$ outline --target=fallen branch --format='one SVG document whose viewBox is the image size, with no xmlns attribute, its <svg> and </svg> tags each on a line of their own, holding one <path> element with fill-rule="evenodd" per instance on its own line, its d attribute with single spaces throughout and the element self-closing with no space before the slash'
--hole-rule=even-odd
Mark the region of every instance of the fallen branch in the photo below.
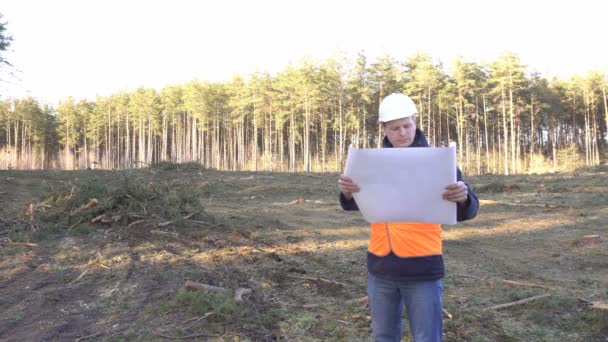
<svg viewBox="0 0 608 342">
<path fill-rule="evenodd" d="M 306 200 L 302 198 L 298 198 L 298 199 L 288 202 L 284 203 L 272 203 L 272 205 L 277 206 L 287 206 L 296 204 L 309 203 L 321 204 L 324 202 L 321 200 Z"/>
<path fill-rule="evenodd" d="M 95 222 L 99 221 L 104 218 L 105 214 L 106 213 L 99 215 L 90 220 L 91 223 L 95 223 Z"/>
<path fill-rule="evenodd" d="M 302 305 L 302 308 L 315 308 L 321 306 L 321 304 L 306 304 Z"/>
<path fill-rule="evenodd" d="M 178 237 L 178 235 L 177 233 L 164 231 L 158 230 L 151 230 L 150 233 L 152 234 L 164 236 L 168 236 L 176 238 Z"/>
<path fill-rule="evenodd" d="M 0 243 L 4 245 L 18 245 L 31 248 L 35 248 L 38 247 L 38 244 L 29 242 L 13 242 L 10 238 L 6 237 L 5 237 L 1 239 L 0 238 Z"/>
<path fill-rule="evenodd" d="M 593 302 L 592 302 L 581 297 L 576 298 L 583 303 L 587 305 L 593 305 Z"/>
<path fill-rule="evenodd" d="M 504 283 L 512 286 L 531 287 L 541 288 L 544 289 L 549 290 L 553 290 L 553 288 L 548 286 L 541 285 L 529 283 L 513 281 L 509 280 L 503 280 Z"/>
<path fill-rule="evenodd" d="M 527 303 L 532 301 L 550 296 L 552 294 L 542 294 L 544 295 L 540 295 L 531 297 L 513 302 L 507 303 L 502 304 L 484 308 L 482 309 L 483 311 L 496 310 Z"/>
<path fill-rule="evenodd" d="M 160 227 L 166 226 L 172 224 L 176 222 L 176 220 L 171 220 L 173 221 L 168 221 L 160 223 L 157 225 Z M 187 220 L 195 214 L 196 213 L 192 213 L 187 215 L 182 218 L 183 220 Z"/>
<path fill-rule="evenodd" d="M 136 225 L 138 224 L 147 221 L 144 219 L 140 219 L 142 220 L 138 220 L 133 222 L 128 225 L 127 224 L 127 228 L 131 228 L 131 227 Z"/>
<path fill-rule="evenodd" d="M 108 270 L 112 268 L 100 262 L 97 262 L 96 265 L 102 268 Z"/>
<path fill-rule="evenodd" d="M 328 283 L 336 285 L 345 286 L 346 286 L 346 284 L 331 280 L 322 278 L 321 277 L 301 276 L 292 276 L 290 277 L 300 279 L 307 280 L 316 281 Z"/>
<path fill-rule="evenodd" d="M 608 310 L 608 302 L 597 301 L 593 301 L 595 302 L 592 302 L 592 307 L 598 309 L 604 310 Z"/>
<path fill-rule="evenodd" d="M 202 316 L 189 319 L 182 322 L 181 323 L 181 324 L 185 324 L 191 322 L 196 322 L 202 319 L 206 318 L 211 315 L 215 313 L 212 311 L 213 312 L 209 312 Z"/>
<path fill-rule="evenodd" d="M 88 273 L 88 270 L 85 270 L 85 271 L 81 273 L 78 277 L 69 283 L 68 285 L 71 285 L 79 281 L 82 277 Z"/>
<path fill-rule="evenodd" d="M 446 309 L 442 309 L 442 312 L 444 316 L 448 319 L 452 319 L 453 318 L 452 314 L 449 313 Z"/>
<path fill-rule="evenodd" d="M 89 209 L 98 204 L 98 200 L 96 198 L 92 198 L 88 203 L 80 207 L 70 214 L 70 216 L 73 216 L 83 211 L 84 210 Z"/>
<path fill-rule="evenodd" d="M 188 280 L 185 285 L 186 288 L 202 290 L 210 291 L 215 292 L 223 292 L 228 291 L 228 289 L 211 285 L 206 284 L 192 281 Z"/>
<path fill-rule="evenodd" d="M 364 296 L 364 297 L 348 300 L 347 303 L 367 303 L 368 301 L 368 296 Z"/>
<path fill-rule="evenodd" d="M 200 337 L 206 336 L 204 337 L 218 337 L 221 336 L 217 334 L 213 334 L 203 333 L 190 335 L 182 336 L 173 336 L 161 334 L 154 331 L 151 331 L 154 335 L 168 339 L 188 339 Z"/>
<path fill-rule="evenodd" d="M 247 294 L 251 294 L 252 292 L 252 290 L 247 288 L 238 288 L 235 292 L 234 298 L 235 302 L 240 303 L 244 302 L 242 296 Z"/>
<path fill-rule="evenodd" d="M 205 221 L 191 220 L 187 220 L 194 223 L 196 223 L 206 225 L 210 224 L 210 223 Z"/>
<path fill-rule="evenodd" d="M 35 204 L 31 203 L 29 205 L 29 222 L 32 223 L 34 222 L 34 212 L 35 210 L 34 205 Z"/>
<path fill-rule="evenodd" d="M 97 333 L 95 334 L 89 335 L 81 337 L 76 339 L 75 342 L 79 342 L 88 339 L 93 338 L 104 334 L 102 333 Z"/>
<path fill-rule="evenodd" d="M 136 213 L 127 213 L 128 218 L 129 217 L 138 218 L 143 218 L 146 216 Z"/>
<path fill-rule="evenodd" d="M 102 223 L 112 223 L 118 221 L 121 217 L 121 215 L 115 215 L 117 216 L 107 217 L 104 216 L 101 220 Z"/>
<path fill-rule="evenodd" d="M 456 274 L 452 274 L 452 276 L 468 278 L 471 278 L 476 279 L 481 281 L 485 281 L 485 279 L 478 277 L 470 275 Z"/>
<path fill-rule="evenodd" d="M 577 299 L 586 305 L 590 306 L 593 308 L 605 310 L 608 310 L 608 302 L 596 301 L 590 301 L 581 297 L 578 297 Z"/>
</svg>

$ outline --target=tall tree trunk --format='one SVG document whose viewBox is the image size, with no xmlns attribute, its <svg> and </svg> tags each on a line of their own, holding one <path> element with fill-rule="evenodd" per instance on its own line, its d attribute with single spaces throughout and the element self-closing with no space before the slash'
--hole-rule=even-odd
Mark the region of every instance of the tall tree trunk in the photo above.
<svg viewBox="0 0 608 342">
<path fill-rule="evenodd" d="M 516 130 L 514 124 L 514 118 L 513 89 L 512 83 L 511 76 L 510 74 L 509 87 L 509 100 L 510 116 L 511 142 L 510 140 L 511 146 L 511 169 L 514 174 L 517 173 L 516 150 Z"/>
<path fill-rule="evenodd" d="M 446 126 L 447 140 L 447 145 L 448 143 L 448 146 L 451 141 L 450 131 L 449 114 L 449 109 L 448 107 L 448 111 L 445 116 L 446 118 L 445 122 Z"/>
<path fill-rule="evenodd" d="M 519 172 L 520 162 L 523 159 L 521 151 L 521 145 L 522 145 L 519 140 L 519 138 L 521 135 L 521 128 L 520 115 L 519 110 L 516 114 L 515 119 L 515 128 L 516 134 L 515 136 L 517 137 L 516 142 L 516 156 L 515 160 L 516 162 L 514 166 L 515 170 L 515 174 Z"/>
<path fill-rule="evenodd" d="M 325 112 L 322 112 L 321 115 L 321 161 L 322 166 L 320 171 L 325 172 L 327 171 L 326 165 L 327 159 L 326 161 L 327 143 L 327 123 L 325 117 Z"/>
<path fill-rule="evenodd" d="M 141 161 L 143 160 L 143 156 L 145 152 L 143 139 L 144 135 L 143 132 L 144 126 L 142 114 L 140 112 L 139 122 L 138 143 L 138 151 L 136 159 L 136 163 L 140 168 L 141 166 Z"/>
<path fill-rule="evenodd" d="M 442 129 L 443 124 L 442 119 L 442 104 L 440 96 L 438 99 L 438 105 L 437 120 L 438 122 L 436 124 L 437 128 L 437 132 L 438 142 L 442 144 L 443 140 Z M 449 145 L 445 145 L 443 146 L 447 146 Z"/>
<path fill-rule="evenodd" d="M 459 89 L 458 99 L 457 112 L 456 124 L 458 144 L 458 158 L 461 164 L 463 161 L 463 150 L 465 149 L 464 142 L 464 132 L 463 125 L 464 121 L 463 116 L 464 118 L 463 99 L 461 93 Z M 467 165 L 464 163 L 464 167 L 466 170 Z"/>
<path fill-rule="evenodd" d="M 577 109 L 576 98 L 576 94 L 574 94 L 572 104 L 572 128 L 574 132 L 574 141 L 577 145 L 579 142 L 579 134 L 578 129 L 576 125 L 576 115 Z"/>
<path fill-rule="evenodd" d="M 198 153 L 199 143 L 198 138 L 199 136 L 197 132 L 197 128 L 199 124 L 198 120 L 195 115 L 193 118 L 192 131 L 192 133 L 191 133 L 193 141 L 192 143 L 193 147 L 192 152 L 192 156 L 193 162 L 199 162 Z"/>
<path fill-rule="evenodd" d="M 293 105 L 290 112 L 290 124 L 289 145 L 289 168 L 290 172 L 295 172 L 295 124 L 294 120 Z"/>
<path fill-rule="evenodd" d="M 587 166 L 591 165 L 590 164 L 590 154 L 591 144 L 589 124 L 590 109 L 589 98 L 589 93 L 588 95 L 586 91 L 584 94 L 585 101 L 584 106 L 585 104 L 584 115 L 585 138 L 585 161 Z"/>
<path fill-rule="evenodd" d="M 68 169 L 69 165 L 68 166 L 69 154 L 69 117 L 66 122 L 66 135 L 65 154 L 65 161 L 66 169 Z M 15 129 L 15 151 L 14 155 L 17 156 L 16 139 L 18 135 L 17 129 Z M 17 127 L 18 125 L 18 120 L 16 123 Z"/>
<path fill-rule="evenodd" d="M 599 152 L 597 128 L 598 128 L 597 117 L 597 113 L 595 104 L 595 102 L 593 106 L 592 125 L 593 147 L 594 154 L 593 155 L 593 165 L 598 165 L 599 163 Z"/>
<path fill-rule="evenodd" d="M 111 125 L 111 108 L 108 108 L 107 113 L 107 117 L 106 138 L 106 169 L 111 169 L 112 167 L 111 163 L 112 153 L 112 147 L 110 135 Z"/>
<path fill-rule="evenodd" d="M 340 164 L 340 169 L 341 169 L 344 163 L 345 139 L 343 111 L 342 98 L 342 97 L 340 93 L 338 100 L 338 109 L 339 131 L 339 142 L 338 161 L 339 166 Z"/>
<path fill-rule="evenodd" d="M 26 138 L 26 129 L 27 123 L 25 120 L 22 122 L 21 129 L 21 145 L 20 164 L 20 168 L 27 168 L 27 159 Z"/>
<path fill-rule="evenodd" d="M 220 125 L 219 112 L 218 112 L 215 118 L 215 133 L 213 145 L 213 149 L 215 150 L 215 166 L 219 171 L 221 168 L 220 155 Z"/>
<path fill-rule="evenodd" d="M 474 147 L 476 148 L 476 157 L 477 175 L 481 174 L 481 151 L 480 134 L 479 111 L 478 96 L 475 96 L 476 107 L 475 108 L 475 143 Z"/>
<path fill-rule="evenodd" d="M 255 101 L 251 101 L 253 102 L 253 121 L 252 144 L 252 154 L 253 170 L 256 171 L 258 170 L 258 126 L 257 111 L 255 103 Z"/>
<path fill-rule="evenodd" d="M 334 159 L 334 171 L 339 172 L 341 171 L 341 168 L 339 163 L 338 152 L 338 144 L 333 144 L 334 149 L 333 153 Z M 333 130 L 333 137 L 334 141 L 337 141 L 337 133 L 339 133 L 335 130 Z"/>
<path fill-rule="evenodd" d="M 503 171 L 505 175 L 509 175 L 509 151 L 508 147 L 509 137 L 509 132 L 507 124 L 506 109 L 506 105 L 505 103 L 506 99 L 504 85 L 501 86 L 502 94 L 501 92 L 502 98 L 501 96 L 503 123 L 504 148 L 504 171 Z"/>
<path fill-rule="evenodd" d="M 535 130 L 534 109 L 534 95 L 532 92 L 531 96 L 530 113 L 530 149 L 529 149 L 531 158 L 534 155 L 535 151 Z"/>
<path fill-rule="evenodd" d="M 268 165 L 267 170 L 269 171 L 273 171 L 273 167 L 272 163 L 273 157 L 273 146 L 274 148 L 272 141 L 273 133 L 273 129 L 272 125 L 273 121 L 272 119 L 273 117 L 273 113 L 272 106 L 268 114 L 268 137 L 267 135 L 268 143 L 268 148 L 267 155 Z"/>
<path fill-rule="evenodd" d="M 146 161 L 148 166 L 154 162 L 153 158 L 154 152 L 154 146 L 155 146 L 153 137 L 152 132 L 152 120 L 151 116 L 148 116 L 148 121 L 147 150 L 148 152 Z"/>
<path fill-rule="evenodd" d="M 308 96 L 306 96 L 305 105 L 305 120 L 304 145 L 303 149 L 304 159 L 304 167 L 305 171 L 309 173 L 311 170 L 311 162 L 310 139 L 310 110 L 310 105 L 309 101 Z"/>
<path fill-rule="evenodd" d="M 285 154 L 284 147 L 284 141 L 285 127 L 284 122 L 278 131 L 279 139 L 279 149 L 280 167 L 280 171 L 284 171 L 284 158 Z"/>
<path fill-rule="evenodd" d="M 87 137 L 86 132 L 83 136 L 84 140 L 84 157 L 85 169 L 88 168 L 90 168 L 89 153 L 88 148 L 89 148 L 87 142 Z"/>
<path fill-rule="evenodd" d="M 367 119 L 366 117 L 367 111 L 365 107 L 359 104 L 359 108 L 363 107 L 361 111 L 362 113 L 363 133 L 363 148 L 367 148 L 368 141 L 367 128 Z"/>
<path fill-rule="evenodd" d="M 606 87 L 604 86 L 602 87 L 603 97 L 604 110 L 605 120 L 605 125 L 607 132 L 608 130 L 608 100 L 607 96 Z M 605 144 L 604 146 L 606 146 Z"/>
<path fill-rule="evenodd" d="M 433 130 L 431 118 L 432 113 L 431 108 L 431 87 L 429 86 L 427 90 L 427 106 L 428 130 L 431 135 L 432 143 L 431 141 L 432 146 L 436 146 L 435 138 L 436 139 L 435 134 L 433 134 Z"/>
<path fill-rule="evenodd" d="M 167 152 L 168 142 L 167 143 L 168 135 L 168 127 L 167 123 L 166 112 L 163 111 L 162 116 L 162 126 L 161 131 L 162 129 L 161 148 L 162 152 L 161 157 L 161 161 L 167 161 L 167 157 L 168 151 Z"/>
<path fill-rule="evenodd" d="M 5 168 L 8 169 L 13 167 L 13 161 L 12 159 L 14 155 L 14 152 L 12 148 L 12 142 L 11 138 L 12 134 L 12 127 L 10 118 L 7 118 L 6 125 L 6 150 L 5 154 L 6 158 L 6 164 Z"/>
<path fill-rule="evenodd" d="M 125 152 L 126 159 L 126 163 L 128 167 L 132 167 L 131 145 L 131 136 L 129 120 L 129 115 L 128 110 L 125 117 L 126 141 L 125 144 L 126 151 Z"/>
<path fill-rule="evenodd" d="M 485 98 L 485 95 L 483 95 L 483 101 L 484 121 L 485 142 L 486 167 L 486 172 L 490 172 L 490 168 L 489 149 L 489 139 L 488 135 L 487 118 L 487 110 Z"/>
<path fill-rule="evenodd" d="M 123 154 L 121 142 L 121 116 L 120 118 L 121 111 L 117 111 L 117 116 L 116 121 L 117 125 L 116 144 L 116 162 L 117 168 L 121 169 L 125 167 L 124 166 L 121 159 L 123 158 Z"/>
</svg>

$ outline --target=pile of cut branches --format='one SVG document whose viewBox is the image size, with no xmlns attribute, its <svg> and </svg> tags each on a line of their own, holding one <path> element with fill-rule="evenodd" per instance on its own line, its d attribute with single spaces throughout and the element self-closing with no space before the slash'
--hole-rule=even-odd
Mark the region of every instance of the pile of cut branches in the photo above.
<svg viewBox="0 0 608 342">
<path fill-rule="evenodd" d="M 199 194 L 188 183 L 179 181 L 163 182 L 146 181 L 135 176 L 125 173 L 119 180 L 109 183 L 104 183 L 96 179 L 90 179 L 76 180 L 70 184 L 69 190 L 58 193 L 46 199 L 41 207 L 42 219 L 71 228 L 86 222 L 94 224 L 117 225 L 128 228 L 145 223 L 149 226 L 163 227 L 168 226 L 182 227 L 193 224 L 200 225 L 212 225 L 213 217 L 206 213 L 199 200 Z"/>
</svg>

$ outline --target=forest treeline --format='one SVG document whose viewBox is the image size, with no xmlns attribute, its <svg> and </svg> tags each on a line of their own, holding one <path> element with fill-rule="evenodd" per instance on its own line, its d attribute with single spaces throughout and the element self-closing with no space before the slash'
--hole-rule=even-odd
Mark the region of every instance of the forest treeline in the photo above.
<svg viewBox="0 0 608 342">
<path fill-rule="evenodd" d="M 247 77 L 237 76 L 226 82 L 215 83 L 197 79 L 157 90 L 145 88 L 78 101 L 68 97 L 60 101 L 56 108 L 42 105 L 34 97 L 0 101 L 0 169 L 74 169 L 93 168 L 116 169 L 143 167 L 160 162 L 196 162 L 206 167 L 227 170 L 255 170 L 325 172 L 341 171 L 349 147 L 378 147 L 382 138 L 376 111 L 382 98 L 392 92 L 404 92 L 413 98 L 418 107 L 417 124 L 427 135 L 432 146 L 445 146 L 453 140 L 458 145 L 458 164 L 467 174 L 541 172 L 598 164 L 606 159 L 608 108 L 607 100 L 608 76 L 595 71 L 566 80 L 545 78 L 529 70 L 515 53 L 505 52 L 486 65 L 457 58 L 448 67 L 436 62 L 427 53 L 417 53 L 401 61 L 386 54 L 370 62 L 363 52 L 353 56 L 339 54 L 321 61 L 305 59 L 274 74 L 256 73 Z"/>
</svg>

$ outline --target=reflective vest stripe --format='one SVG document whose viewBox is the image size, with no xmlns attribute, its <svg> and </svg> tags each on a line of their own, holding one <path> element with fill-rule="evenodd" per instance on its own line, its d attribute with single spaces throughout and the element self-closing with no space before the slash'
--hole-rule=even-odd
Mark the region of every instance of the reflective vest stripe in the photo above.
<svg viewBox="0 0 608 342">
<path fill-rule="evenodd" d="M 371 235 L 368 247 L 368 251 L 373 254 L 379 256 L 386 256 L 391 252 L 400 257 L 417 257 L 435 255 L 442 255 L 441 224 L 398 222 L 394 223 L 376 223 L 371 225 Z"/>
</svg>

